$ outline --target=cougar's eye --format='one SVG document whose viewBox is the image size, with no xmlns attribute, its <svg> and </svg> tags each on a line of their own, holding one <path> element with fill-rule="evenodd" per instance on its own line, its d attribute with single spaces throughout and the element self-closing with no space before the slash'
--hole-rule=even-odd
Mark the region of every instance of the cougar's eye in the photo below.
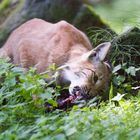
<svg viewBox="0 0 140 140">
<path fill-rule="evenodd" d="M 74 74 L 79 77 L 80 77 L 80 73 L 79 72 L 75 72 Z"/>
</svg>

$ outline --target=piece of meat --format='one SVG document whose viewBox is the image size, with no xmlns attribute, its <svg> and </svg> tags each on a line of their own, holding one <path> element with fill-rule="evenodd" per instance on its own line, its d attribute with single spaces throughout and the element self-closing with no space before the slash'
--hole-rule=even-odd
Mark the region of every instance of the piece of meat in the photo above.
<svg viewBox="0 0 140 140">
<path fill-rule="evenodd" d="M 51 105 L 47 103 L 45 103 L 46 112 L 49 112 L 54 109 L 61 109 L 65 110 L 69 107 L 71 107 L 74 103 L 74 101 L 81 97 L 80 91 L 75 91 L 75 93 L 71 95 L 70 95 L 64 99 L 60 100 L 57 101 L 58 106 L 55 108 Z"/>
</svg>

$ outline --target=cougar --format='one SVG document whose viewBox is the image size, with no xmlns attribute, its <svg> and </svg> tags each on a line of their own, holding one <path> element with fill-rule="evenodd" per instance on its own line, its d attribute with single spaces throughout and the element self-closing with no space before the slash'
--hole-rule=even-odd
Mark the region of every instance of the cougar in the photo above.
<svg viewBox="0 0 140 140">
<path fill-rule="evenodd" d="M 12 32 L 7 41 L 4 45 L 0 50 L 0 58 L 9 58 L 11 62 L 20 66 L 28 70 L 31 67 L 35 67 L 38 73 L 41 73 L 47 70 L 50 65 L 55 63 L 58 68 L 56 79 L 56 83 L 60 85 L 68 85 L 70 94 L 73 94 L 73 90 L 80 87 L 81 93 L 84 97 L 93 97 L 98 94 L 103 90 L 104 90 L 108 87 L 111 71 L 108 63 L 104 62 L 104 60 L 111 46 L 111 42 L 106 42 L 99 45 L 93 49 L 92 45 L 85 34 L 70 24 L 65 21 L 61 21 L 57 23 L 53 24 L 40 19 L 33 19 L 23 24 Z"/>
</svg>

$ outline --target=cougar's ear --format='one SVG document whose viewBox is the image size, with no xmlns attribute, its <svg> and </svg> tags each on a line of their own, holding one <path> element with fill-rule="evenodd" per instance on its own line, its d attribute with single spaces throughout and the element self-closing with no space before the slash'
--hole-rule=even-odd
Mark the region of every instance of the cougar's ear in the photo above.
<svg viewBox="0 0 140 140">
<path fill-rule="evenodd" d="M 89 56 L 89 58 L 95 61 L 103 61 L 105 58 L 111 46 L 111 43 L 110 42 L 107 42 L 100 44 L 95 48 L 92 50 Z"/>
</svg>

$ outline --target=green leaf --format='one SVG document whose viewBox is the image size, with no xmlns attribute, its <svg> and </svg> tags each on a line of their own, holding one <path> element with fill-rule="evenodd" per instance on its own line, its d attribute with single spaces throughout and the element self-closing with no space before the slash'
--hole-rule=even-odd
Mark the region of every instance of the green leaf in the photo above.
<svg viewBox="0 0 140 140">
<path fill-rule="evenodd" d="M 118 65 L 113 68 L 112 74 L 113 73 L 115 73 L 120 70 L 122 66 L 121 65 L 121 64 Z"/>
<path fill-rule="evenodd" d="M 16 73 L 23 73 L 24 72 L 24 68 L 20 67 L 16 67 L 12 68 L 12 71 Z"/>
<path fill-rule="evenodd" d="M 80 133 L 76 138 L 76 140 L 88 140 L 92 138 L 93 136 L 93 134 L 91 133 Z"/>
<path fill-rule="evenodd" d="M 117 75 L 119 76 L 116 76 L 113 78 L 113 82 L 117 85 L 121 85 L 125 80 L 125 76 L 121 75 Z"/>
<path fill-rule="evenodd" d="M 133 75 L 131 76 L 136 76 L 136 68 L 132 66 L 127 69 L 124 70 L 128 73 L 127 74 Z"/>
<path fill-rule="evenodd" d="M 55 136 L 54 135 L 54 140 L 66 140 L 66 138 L 64 134 L 59 134 Z"/>
<path fill-rule="evenodd" d="M 52 99 L 52 94 L 50 93 L 41 93 L 40 96 L 41 98 L 45 100 L 45 99 L 49 100 Z"/>
<path fill-rule="evenodd" d="M 50 99 L 46 101 L 48 102 L 48 103 L 55 107 L 57 107 L 58 103 L 57 105 L 57 102 L 52 99 Z"/>
<path fill-rule="evenodd" d="M 77 129 L 74 127 L 66 129 L 66 136 L 68 136 L 72 135 L 77 132 Z"/>
<path fill-rule="evenodd" d="M 120 94 L 118 93 L 117 96 L 116 96 L 110 100 L 114 101 L 119 101 L 126 95 L 124 94 Z"/>
<path fill-rule="evenodd" d="M 111 100 L 112 99 L 114 95 L 113 94 L 113 85 L 112 82 L 110 87 L 109 94 L 109 100 Z"/>
</svg>

